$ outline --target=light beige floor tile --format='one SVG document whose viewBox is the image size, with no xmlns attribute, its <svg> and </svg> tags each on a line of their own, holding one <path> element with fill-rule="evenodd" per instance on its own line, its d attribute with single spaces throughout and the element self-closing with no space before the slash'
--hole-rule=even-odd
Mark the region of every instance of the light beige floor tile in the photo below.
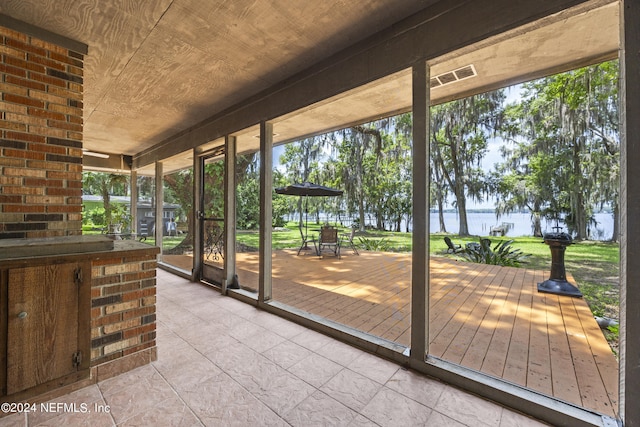
<svg viewBox="0 0 640 427">
<path fill-rule="evenodd" d="M 419 426 L 425 425 L 428 421 L 432 412 L 431 409 L 397 392 L 383 387 L 364 408 L 361 412 L 367 418 L 384 427 L 388 426 L 392 427 L 408 425 Z"/>
<path fill-rule="evenodd" d="M 432 411 L 430 416 L 424 427 L 466 427 L 466 425 L 459 422 L 436 411 Z"/>
<path fill-rule="evenodd" d="M 443 391 L 434 409 L 466 425 L 475 426 L 499 427 L 502 413 L 501 406 L 451 387 L 446 387 Z"/>
<path fill-rule="evenodd" d="M 380 384 L 348 369 L 343 369 L 323 386 L 321 388 L 325 393 L 352 409 L 356 411 L 361 411 L 377 393 L 382 387 Z"/>
<path fill-rule="evenodd" d="M 160 318 L 162 316 L 158 316 L 159 319 L 156 323 L 156 340 L 157 340 L 159 349 L 161 349 L 159 344 L 162 343 L 164 347 L 173 347 L 171 348 L 180 347 L 184 348 L 188 344 L 183 337 L 179 336 L 168 327 Z"/>
<path fill-rule="evenodd" d="M 159 340 L 158 343 L 158 356 L 156 361 L 152 362 L 154 367 L 160 372 L 164 372 L 181 369 L 184 366 L 192 361 L 197 361 L 204 357 L 201 352 L 188 345 L 182 346 L 173 346 L 169 344 L 161 344 L 165 341 Z"/>
<path fill-rule="evenodd" d="M 180 306 L 175 305 L 173 308 L 164 310 L 164 314 L 160 318 L 172 331 L 177 332 L 184 330 L 197 329 L 203 320 L 187 310 L 183 310 Z"/>
<path fill-rule="evenodd" d="M 311 354 L 311 351 L 299 345 L 287 340 L 262 353 L 266 357 L 285 369 L 287 369 Z"/>
<path fill-rule="evenodd" d="M 160 379 L 156 369 L 150 364 L 132 370 L 125 373 L 103 381 L 99 382 L 98 386 L 103 396 L 108 396 L 112 394 L 120 392 L 123 389 L 130 386 L 151 380 Z"/>
<path fill-rule="evenodd" d="M 333 340 L 325 335 L 315 331 L 309 329 L 293 337 L 291 340 L 292 341 L 312 351 L 316 351 L 321 348 L 330 344 Z"/>
<path fill-rule="evenodd" d="M 319 354 L 345 367 L 362 354 L 362 350 L 357 349 L 354 347 L 333 339 L 325 345 L 315 350 Z"/>
<path fill-rule="evenodd" d="M 242 318 L 225 309 L 221 308 L 219 303 L 208 301 L 206 297 L 199 300 L 199 301 L 186 307 L 189 311 L 202 320 L 219 328 L 229 328 L 231 327 Z"/>
<path fill-rule="evenodd" d="M 159 371 L 166 381 L 177 391 L 183 390 L 187 390 L 202 382 L 207 381 L 211 378 L 215 377 L 222 373 L 222 370 L 209 360 L 200 354 L 199 357 L 188 360 L 184 360 L 181 366 L 177 366 L 172 369 L 168 369 L 164 371 L 159 368 Z"/>
<path fill-rule="evenodd" d="M 360 414 L 359 413 L 349 425 L 349 427 L 379 427 L 379 425 L 367 418 Z"/>
<path fill-rule="evenodd" d="M 105 402 L 101 393 L 97 385 L 92 385 L 41 404 L 36 404 L 34 412 L 28 412 L 29 425 L 36 425 L 57 424 L 58 422 L 53 420 L 72 420 L 76 423 L 80 422 L 80 418 L 86 418 L 86 414 L 95 412 L 96 405 L 100 405 L 105 406 Z M 110 415 L 109 418 L 110 422 L 113 422 Z"/>
<path fill-rule="evenodd" d="M 549 425 L 539 421 L 515 412 L 505 408 L 503 408 L 501 422 L 499 427 L 543 427 Z"/>
<path fill-rule="evenodd" d="M 258 315 L 249 320 L 287 339 L 290 339 L 299 334 L 307 330 L 306 328 L 293 322 L 263 311 L 257 311 Z"/>
<path fill-rule="evenodd" d="M 187 405 L 177 396 L 174 396 L 147 410 L 143 411 L 119 424 L 118 427 L 123 426 L 153 426 L 176 427 L 198 427 L 203 425 Z"/>
<path fill-rule="evenodd" d="M 256 314 L 254 313 L 259 310 L 253 306 L 232 298 L 227 297 L 223 298 L 221 296 L 221 302 L 226 310 L 236 315 L 245 319 L 250 319 Z"/>
<path fill-rule="evenodd" d="M 316 426 L 320 427 L 329 426 L 349 426 L 358 414 L 344 405 L 320 391 L 317 391 L 310 396 L 285 415 L 285 419 L 293 426 L 307 427 Z"/>
<path fill-rule="evenodd" d="M 245 367 L 243 372 L 236 372 L 232 377 L 237 381 L 255 396 L 278 414 L 281 415 L 287 412 L 316 390 L 310 385 L 266 358 L 262 358 L 259 362 L 253 365 Z"/>
<path fill-rule="evenodd" d="M 27 413 L 14 413 L 0 418 L 0 427 L 20 427 L 27 426 Z"/>
<path fill-rule="evenodd" d="M 387 387 L 400 393 L 430 408 L 434 408 L 443 391 L 447 386 L 436 380 L 406 369 L 400 367 L 396 372 L 386 383 Z"/>
<path fill-rule="evenodd" d="M 261 353 L 270 349 L 286 340 L 285 338 L 263 328 L 254 326 L 254 332 L 239 340 L 257 352 Z"/>
<path fill-rule="evenodd" d="M 253 350 L 245 345 L 237 341 L 228 335 L 226 340 L 228 343 L 225 347 L 219 348 L 216 352 L 215 350 L 204 353 L 206 357 L 214 363 L 224 371 L 232 375 L 236 372 L 243 372 L 259 361 L 261 356 Z"/>
<path fill-rule="evenodd" d="M 381 384 L 385 384 L 400 368 L 397 364 L 368 353 L 363 352 L 352 361 L 348 366 L 348 368 L 365 376 Z"/>
<path fill-rule="evenodd" d="M 112 383 L 108 389 L 102 389 L 107 405 L 111 408 L 111 413 L 117 424 L 125 421 L 132 417 L 150 410 L 170 398 L 175 397 L 175 393 L 171 386 L 157 373 L 141 379 L 135 383 L 122 388 L 116 388 Z"/>
<path fill-rule="evenodd" d="M 250 321 L 243 318 L 239 318 L 237 322 L 232 326 L 227 334 L 233 337 L 239 341 L 244 343 L 247 339 L 257 333 L 263 333 L 267 332 L 267 330 L 255 324 Z"/>
<path fill-rule="evenodd" d="M 178 331 L 180 337 L 196 349 L 200 350 L 210 348 L 213 343 L 212 339 L 224 334 L 219 326 L 208 322 L 201 321 L 198 327 L 191 328 Z"/>
<path fill-rule="evenodd" d="M 180 391 L 179 395 L 206 426 L 282 426 L 287 425 L 276 413 L 261 402 L 251 393 L 226 374 L 222 374 L 205 382 L 201 383 L 189 390 Z"/>
<path fill-rule="evenodd" d="M 38 423 L 29 422 L 30 427 L 60 426 L 71 427 L 111 427 L 116 425 L 110 413 L 104 412 L 98 412 L 86 413 L 82 411 L 64 411 L 54 418 Z"/>
<path fill-rule="evenodd" d="M 233 356 L 234 351 L 240 352 L 239 356 L 242 356 L 242 352 L 253 352 L 251 349 L 239 342 L 231 336 L 223 334 L 217 334 L 210 336 L 208 342 L 198 346 L 198 351 L 210 360 L 215 362 L 219 359 L 224 367 L 224 361 L 229 359 L 229 357 Z"/>
<path fill-rule="evenodd" d="M 317 388 L 322 386 L 344 368 L 340 365 L 320 355 L 312 353 L 310 355 L 288 369 L 288 370 L 299 378 Z"/>
</svg>

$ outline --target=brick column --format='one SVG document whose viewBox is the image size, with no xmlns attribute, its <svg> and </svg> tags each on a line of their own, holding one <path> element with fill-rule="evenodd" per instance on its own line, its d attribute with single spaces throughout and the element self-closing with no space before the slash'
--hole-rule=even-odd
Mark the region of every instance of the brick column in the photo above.
<svg viewBox="0 0 640 427">
<path fill-rule="evenodd" d="M 156 359 L 156 272 L 158 247 L 149 247 L 145 250 L 138 250 L 135 254 L 130 252 L 115 253 L 110 257 L 106 256 L 92 261 L 91 322 L 91 366 L 98 369 L 96 379 L 102 380 L 150 362 Z"/>
<path fill-rule="evenodd" d="M 0 26 L 0 238 L 33 238 L 81 234 L 82 212 L 82 166 L 83 106 L 82 102 L 83 80 L 83 55 L 25 34 Z"/>
</svg>

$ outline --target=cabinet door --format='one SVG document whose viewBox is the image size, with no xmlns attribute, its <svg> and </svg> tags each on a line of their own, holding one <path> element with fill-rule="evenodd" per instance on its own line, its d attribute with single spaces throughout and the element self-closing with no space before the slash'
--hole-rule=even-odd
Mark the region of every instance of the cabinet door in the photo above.
<svg viewBox="0 0 640 427">
<path fill-rule="evenodd" d="M 82 265 L 77 263 L 67 263 L 11 269 L 8 273 L 8 319 L 7 342 L 7 394 L 12 394 L 75 372 L 78 366 L 73 356 L 78 350 L 79 326 L 79 296 L 83 270 Z"/>
</svg>

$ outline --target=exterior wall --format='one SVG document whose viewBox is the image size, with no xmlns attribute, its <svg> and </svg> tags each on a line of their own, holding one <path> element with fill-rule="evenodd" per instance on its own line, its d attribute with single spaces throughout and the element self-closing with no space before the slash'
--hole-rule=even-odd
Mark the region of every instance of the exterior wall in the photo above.
<svg viewBox="0 0 640 427">
<path fill-rule="evenodd" d="M 13 30 L 0 26 L 0 238 L 34 238 L 81 234 L 82 206 L 81 193 L 82 189 L 83 85 L 83 55 Z"/>
<path fill-rule="evenodd" d="M 97 377 L 101 380 L 149 362 L 156 359 L 156 269 L 157 265 L 156 258 L 157 248 L 150 248 L 146 251 L 138 251 L 138 254 L 113 254 L 113 257 L 92 260 L 91 319 L 91 367 L 98 367 Z"/>
</svg>

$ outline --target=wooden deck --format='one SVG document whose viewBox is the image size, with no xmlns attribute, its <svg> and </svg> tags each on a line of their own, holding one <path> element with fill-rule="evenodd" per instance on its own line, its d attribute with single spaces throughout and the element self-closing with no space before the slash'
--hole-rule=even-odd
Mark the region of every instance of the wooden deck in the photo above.
<svg viewBox="0 0 640 427">
<path fill-rule="evenodd" d="M 430 337 L 429 354 L 610 416 L 616 416 L 618 396 L 618 363 L 584 300 L 536 292 L 538 283 L 549 277 L 547 272 L 462 262 L 433 256 L 430 260 Z M 294 250 L 274 251 L 273 262 L 273 296 L 275 300 L 371 334 L 408 346 L 410 342 L 410 298 L 411 256 L 406 254 L 363 252 L 358 257 L 345 250 L 340 260 L 333 257 L 297 256 Z M 238 275 L 242 286 L 257 288 L 258 253 L 238 253 L 237 258 Z"/>
</svg>

